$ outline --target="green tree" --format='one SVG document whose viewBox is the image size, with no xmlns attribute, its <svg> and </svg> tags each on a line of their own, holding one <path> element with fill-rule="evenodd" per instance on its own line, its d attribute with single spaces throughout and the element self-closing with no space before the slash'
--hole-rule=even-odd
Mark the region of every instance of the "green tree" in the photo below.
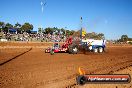
<svg viewBox="0 0 132 88">
<path fill-rule="evenodd" d="M 100 33 L 96 36 L 98 36 L 98 39 L 104 39 L 105 38 L 103 33 Z"/>
<path fill-rule="evenodd" d="M 49 34 L 53 34 L 54 31 L 53 28 L 47 27 L 49 28 L 45 28 L 45 33 L 47 34 L 51 33 Z"/>
<path fill-rule="evenodd" d="M 105 37 L 103 33 L 100 33 L 98 34 L 94 32 L 90 33 L 88 33 L 86 34 L 86 38 L 97 39 L 105 39 Z"/>
<path fill-rule="evenodd" d="M 132 41 L 132 38 L 128 38 L 128 41 Z"/>
<path fill-rule="evenodd" d="M 17 31 L 17 33 L 21 33 L 22 30 L 21 29 L 22 26 L 20 26 L 22 25 L 17 22 L 14 27 Z"/>
<path fill-rule="evenodd" d="M 60 34 L 61 30 L 59 28 L 55 27 L 53 29 L 55 34 L 57 35 Z"/>
<path fill-rule="evenodd" d="M 38 28 L 38 32 L 41 33 L 43 32 L 43 28 Z"/>
<path fill-rule="evenodd" d="M 121 37 L 121 41 L 124 42 L 128 41 L 128 36 L 126 35 L 122 35 Z"/>
<path fill-rule="evenodd" d="M 21 24 L 20 24 L 17 22 L 14 27 L 15 28 L 21 28 Z"/>
<path fill-rule="evenodd" d="M 3 28 L 3 32 L 7 33 L 8 31 L 9 33 L 9 29 L 14 27 L 13 26 L 13 25 L 9 23 L 5 24 L 5 27 Z"/>
<path fill-rule="evenodd" d="M 24 23 L 21 28 L 21 29 L 23 32 L 27 32 L 30 33 L 31 30 L 33 30 L 33 25 L 28 23 Z"/>
<path fill-rule="evenodd" d="M 53 27 L 53 33 L 57 33 L 56 32 L 58 28 L 57 27 Z"/>
<path fill-rule="evenodd" d="M 41 31 L 41 28 L 38 28 L 38 33 L 41 33 L 42 29 Z"/>
<path fill-rule="evenodd" d="M 0 27 L 1 29 L 4 25 L 4 22 L 0 22 Z"/>
<path fill-rule="evenodd" d="M 73 35 L 73 36 L 78 37 L 80 37 L 80 30 L 76 31 L 75 31 Z"/>
<path fill-rule="evenodd" d="M 66 35 L 68 35 L 69 36 L 71 32 L 69 31 L 71 30 L 66 30 Z"/>
<path fill-rule="evenodd" d="M 13 25 L 9 23 L 8 23 L 4 26 L 7 27 L 9 30 L 9 28 L 13 28 Z"/>
<path fill-rule="evenodd" d="M 72 30 L 70 31 L 70 35 L 72 35 L 76 32 L 73 30 Z"/>
<path fill-rule="evenodd" d="M 2 30 L 5 24 L 4 22 L 0 22 L 0 32 Z"/>
<path fill-rule="evenodd" d="M 57 28 L 56 29 L 56 35 L 60 34 L 61 30 Z"/>
<path fill-rule="evenodd" d="M 63 35 L 64 35 L 66 31 L 64 31 L 66 30 L 62 28 L 60 29 Z"/>
</svg>

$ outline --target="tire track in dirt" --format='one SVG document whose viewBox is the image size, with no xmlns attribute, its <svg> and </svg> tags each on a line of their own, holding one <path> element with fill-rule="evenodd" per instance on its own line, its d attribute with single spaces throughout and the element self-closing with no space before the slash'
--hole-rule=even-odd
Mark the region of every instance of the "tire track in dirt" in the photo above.
<svg viewBox="0 0 132 88">
<path fill-rule="evenodd" d="M 88 74 L 93 74 L 97 72 L 105 71 L 106 74 L 113 74 L 110 72 L 114 72 L 119 70 L 117 69 L 124 69 L 122 68 L 126 69 L 124 68 L 128 67 L 132 65 L 132 60 L 129 60 L 121 62 L 117 61 L 119 62 L 108 66 L 107 66 L 97 69 L 94 70 L 89 72 Z M 64 85 L 63 88 L 77 88 L 79 86 L 76 82 L 75 80 L 76 78 L 79 74 L 75 73 L 77 74 L 72 74 L 67 77 L 65 77 L 62 79 L 58 79 L 50 80 L 50 83 L 49 81 L 41 82 L 42 86 L 43 85 L 47 84 L 45 85 L 52 83 L 54 84 L 55 83 L 59 84 L 61 81 L 66 81 L 67 83 L 67 80 L 73 81 L 69 84 L 68 82 L 68 85 Z M 108 72 L 104 70 L 104 69 L 108 68 Z M 116 68 L 111 68 L 114 67 Z"/>
<path fill-rule="evenodd" d="M 111 70 L 109 73 L 106 74 L 110 74 L 110 72 L 112 72 L 112 71 L 114 72 L 116 69 L 124 67 L 123 68 L 132 64 L 132 60 L 129 60 L 124 62 L 117 63 L 113 65 L 107 66 L 105 68 L 100 68 L 93 71 L 93 72 L 90 72 L 90 74 L 94 74 L 95 72 L 99 72 L 102 71 L 107 68 L 107 69 L 111 69 L 112 68 L 112 69 L 115 69 L 115 70 Z M 114 68 L 114 66 L 117 66 Z M 113 68 L 112 67 L 113 67 Z"/>
<path fill-rule="evenodd" d="M 16 82 L 16 85 L 15 82 L 19 80 L 20 82 L 19 76 L 24 78 L 23 81 L 21 81 L 23 88 L 25 85 L 25 88 L 52 88 L 58 88 L 57 86 L 61 86 L 59 88 L 76 88 L 80 87 L 80 86 L 76 84 L 76 77 L 79 75 L 77 71 L 76 73 L 76 69 L 80 66 L 84 67 L 83 66 L 87 68 L 89 66 L 86 64 L 91 63 L 89 67 L 90 68 L 93 66 L 96 66 L 91 69 L 87 69 L 89 71 L 88 73 L 92 72 L 95 73 L 102 72 L 102 71 L 106 73 L 112 74 L 112 72 L 113 72 L 120 68 L 120 69 L 126 66 L 131 65 L 131 51 L 126 52 L 122 51 L 121 54 L 120 54 L 114 50 L 109 52 L 108 54 L 103 56 L 104 55 L 92 54 L 93 53 L 88 54 L 87 59 L 86 57 L 85 59 L 86 55 L 77 55 L 72 58 L 71 59 L 71 55 L 67 54 L 68 55 L 62 54 L 60 54 L 48 57 L 50 56 L 47 54 L 43 54 L 40 50 L 36 51 L 36 49 L 32 48 L 34 49 L 30 52 L 23 55 L 19 57 L 15 60 L 7 64 L 6 69 L 4 67 L 3 70 L 5 69 L 5 74 L 6 73 L 8 74 L 13 71 L 11 70 L 13 69 L 15 73 L 14 74 L 15 75 L 16 79 L 14 79 L 15 81 L 10 81 L 10 76 L 11 78 L 12 74 L 8 77 L 4 79 L 6 79 L 9 80 L 9 82 L 5 82 L 5 84 L 8 83 L 7 86 L 7 88 L 11 85 L 8 84 L 11 83 L 15 85 L 16 86 L 19 86 L 19 82 Z M 58 73 L 59 73 L 60 76 L 58 77 L 56 77 Z M 31 77 L 33 78 L 28 81 L 26 81 Z M 74 70 L 74 72 L 69 72 L 67 71 L 72 71 L 70 70 Z M 7 72 L 6 71 L 9 68 L 9 73 Z M 18 73 L 22 72 L 22 76 Z M 49 80 L 47 76 L 48 75 L 50 76 Z M 21 66 L 18 64 L 22 62 Z M 18 67 L 16 71 L 15 66 Z M 29 70 L 33 68 L 36 68 L 32 70 Z M 61 72 L 60 74 L 60 71 L 65 71 L 63 72 Z M 47 75 L 44 75 L 44 73 L 46 73 Z M 61 70 L 61 69 L 65 69 L 66 70 Z M 30 73 L 32 74 L 28 74 L 28 72 Z M 39 74 L 40 72 L 43 74 Z M 62 75 L 65 74 L 66 71 L 66 75 Z M 13 67 L 10 68 L 10 66 L 11 66 Z M 59 68 L 56 70 L 54 69 Z M 125 55 L 125 56 L 123 55 L 124 53 Z M 113 57 L 110 56 L 114 55 L 113 56 Z M 68 66 L 68 68 L 65 67 Z M 98 69 L 96 68 L 97 66 L 98 68 Z M 108 70 L 105 69 L 108 68 Z M 81 58 L 84 57 L 83 59 Z M 109 63 L 104 63 L 107 62 Z M 12 65 L 8 65 L 9 64 L 10 64 Z M 25 70 L 26 67 L 26 72 Z M 41 71 L 42 70 L 43 70 L 45 71 Z M 55 74 L 50 74 L 53 73 Z M 18 76 L 16 77 L 17 74 Z M 52 87 L 55 86 L 57 87 Z M 119 51 L 118 49 L 117 51 Z M 20 61 L 19 59 L 20 57 Z M 30 64 L 29 62 L 30 60 Z M 64 66 L 63 64 L 64 62 Z M 7 75 L 3 75 L 5 76 Z M 45 77 L 46 79 L 44 79 Z M 35 82 L 34 80 L 35 78 Z M 13 88 L 13 86 L 11 87 Z M 127 55 L 129 56 L 126 56 Z M 95 58 L 92 58 L 93 57 Z M 24 59 L 21 59 L 22 58 Z M 91 60 L 92 59 L 94 60 Z M 89 61 L 90 60 L 92 61 Z M 17 64 L 14 64 L 15 63 Z M 69 65 L 70 64 L 72 65 Z M 20 68 L 20 71 L 19 69 Z M 53 77 L 55 78 L 52 78 Z"/>
<path fill-rule="evenodd" d="M 1 63 L 0 62 L 0 66 L 4 65 L 4 64 L 8 63 L 13 60 L 19 57 L 32 50 L 32 48 L 30 48 L 30 49 L 20 54 L 19 54 L 12 58 Z"/>
</svg>

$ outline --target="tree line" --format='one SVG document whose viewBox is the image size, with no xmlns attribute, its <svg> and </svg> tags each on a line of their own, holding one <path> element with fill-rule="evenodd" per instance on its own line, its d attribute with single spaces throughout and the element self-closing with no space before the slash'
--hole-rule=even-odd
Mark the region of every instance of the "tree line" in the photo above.
<svg viewBox="0 0 132 88">
<path fill-rule="evenodd" d="M 0 22 L 0 31 L 4 31 L 2 32 L 7 33 L 9 32 L 9 29 L 14 29 L 18 32 L 16 33 L 23 33 L 24 32 L 31 33 L 31 32 L 33 29 L 34 28 L 33 25 L 27 22 L 23 24 L 18 23 L 18 22 L 14 25 L 13 25 L 9 23 Z M 74 35 L 72 34 L 76 31 L 72 30 L 67 30 L 63 28 L 59 28 L 55 27 L 51 28 L 52 27 L 49 27 L 44 29 L 42 28 L 38 28 L 38 32 L 41 33 L 48 34 L 52 34 L 50 35 L 54 34 L 59 35 L 57 34 L 70 35 Z"/>
<path fill-rule="evenodd" d="M 130 38 L 126 35 L 122 35 L 120 39 L 117 40 L 117 42 L 123 42 L 132 41 L 132 38 Z"/>
<path fill-rule="evenodd" d="M 13 25 L 9 23 L 0 22 L 0 31 L 4 31 L 2 32 L 7 33 L 9 32 L 9 29 L 14 29 L 18 32 L 17 33 L 30 32 L 31 32 L 32 29 L 33 31 L 33 25 L 27 22 L 23 24 L 18 23 L 18 22 L 14 25 Z"/>
<path fill-rule="evenodd" d="M 23 24 L 18 23 L 18 22 L 14 25 L 13 25 L 9 23 L 0 22 L 0 30 L 4 32 L 4 33 L 8 33 L 9 31 L 9 29 L 14 29 L 18 32 L 16 33 L 23 33 L 24 32 L 31 33 L 31 32 L 33 29 L 33 25 L 27 22 Z M 54 35 L 52 34 L 56 35 L 60 35 L 61 34 L 67 36 L 75 36 L 80 37 L 81 33 L 80 35 L 80 30 L 76 31 L 72 30 L 69 30 L 65 28 L 50 27 L 46 27 L 48 28 L 43 29 L 45 28 L 38 28 L 38 33 L 49 34 Z M 104 39 L 105 37 L 103 33 L 97 33 L 94 32 L 90 33 L 86 33 L 85 38 L 98 39 Z"/>
<path fill-rule="evenodd" d="M 69 30 L 62 28 L 52 27 L 54 28 L 49 27 L 44 29 L 42 28 L 38 28 L 38 32 L 40 33 L 49 34 L 54 35 L 52 34 L 59 35 L 59 34 L 66 35 L 73 35 L 75 31 L 73 30 Z"/>
</svg>

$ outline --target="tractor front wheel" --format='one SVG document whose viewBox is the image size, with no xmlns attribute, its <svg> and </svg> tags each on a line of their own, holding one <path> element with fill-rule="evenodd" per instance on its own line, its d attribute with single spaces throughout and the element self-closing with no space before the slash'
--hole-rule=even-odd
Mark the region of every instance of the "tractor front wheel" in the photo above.
<svg viewBox="0 0 132 88">
<path fill-rule="evenodd" d="M 50 53 L 52 56 L 54 54 L 54 50 L 51 50 Z"/>
</svg>

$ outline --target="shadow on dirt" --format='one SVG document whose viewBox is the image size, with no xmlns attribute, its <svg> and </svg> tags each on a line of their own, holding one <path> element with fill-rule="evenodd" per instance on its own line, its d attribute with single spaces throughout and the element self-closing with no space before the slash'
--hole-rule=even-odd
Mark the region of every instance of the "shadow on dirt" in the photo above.
<svg viewBox="0 0 132 88">
<path fill-rule="evenodd" d="M 1 63 L 0 62 L 0 66 L 1 66 L 13 60 L 14 59 L 15 59 L 20 56 L 23 55 L 28 52 L 32 50 L 32 48 L 30 48 L 30 49 L 14 57 L 8 60 Z"/>
</svg>

